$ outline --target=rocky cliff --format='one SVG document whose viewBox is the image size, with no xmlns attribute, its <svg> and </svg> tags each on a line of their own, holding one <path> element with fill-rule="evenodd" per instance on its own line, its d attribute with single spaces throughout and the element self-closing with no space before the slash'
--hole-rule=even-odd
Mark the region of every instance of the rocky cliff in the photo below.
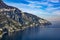
<svg viewBox="0 0 60 40">
<path fill-rule="evenodd" d="M 5 4 L 2 0 L 0 0 L 0 29 L 2 29 L 2 30 L 6 28 L 7 30 L 8 28 L 8 32 L 12 32 L 25 29 L 27 27 L 31 27 L 36 26 L 40 25 L 38 26 L 44 25 L 48 25 L 52 24 L 48 21 L 44 19 L 38 17 L 34 15 L 30 14 L 26 12 L 22 12 L 22 11 L 15 7 L 9 6 Z"/>
</svg>

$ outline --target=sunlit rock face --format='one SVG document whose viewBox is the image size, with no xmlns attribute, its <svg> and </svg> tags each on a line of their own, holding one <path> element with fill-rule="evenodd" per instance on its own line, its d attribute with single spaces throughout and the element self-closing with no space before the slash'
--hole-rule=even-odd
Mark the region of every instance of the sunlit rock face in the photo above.
<svg viewBox="0 0 60 40">
<path fill-rule="evenodd" d="M 47 23 L 46 24 L 46 25 L 50 23 L 48 21 L 44 19 L 43 21 L 42 18 L 40 18 L 34 15 L 24 12 L 23 12 L 17 8 L 15 7 L 9 6 L 4 3 L 2 2 L 4 1 L 0 1 L 0 13 L 2 13 L 7 16 L 7 17 L 17 21 L 23 25 L 28 25 L 29 27 L 29 23 L 30 24 L 34 25 L 32 24 L 38 25 Z M 41 23 L 41 21 L 42 21 L 42 22 Z"/>
<path fill-rule="evenodd" d="M 19 26 L 19 24 L 15 21 L 6 17 L 5 15 L 2 14 L 0 14 L 0 38 L 2 38 L 4 34 L 9 33 L 9 32 L 14 32 L 14 30 L 16 30 L 19 27 L 16 27 L 16 26 Z M 17 25 L 15 26 L 15 24 Z M 15 29 L 13 30 L 13 29 Z M 13 21 L 14 21 L 14 22 Z M 15 22 L 15 23 L 14 23 Z M 8 32 L 7 31 L 8 31 Z"/>
<path fill-rule="evenodd" d="M 6 5 L 2 0 L 0 0 L 0 27 L 4 33 L 3 29 L 7 29 L 8 31 L 8 33 L 16 31 L 23 30 L 28 27 L 32 27 L 36 26 L 40 25 L 38 26 L 44 25 L 48 25 L 52 24 L 48 21 L 44 19 L 38 17 L 34 15 L 24 12 L 23 12 L 20 10 L 18 8 Z M 4 34 L 3 32 L 2 34 Z M 6 34 L 6 31 L 5 32 Z"/>
</svg>

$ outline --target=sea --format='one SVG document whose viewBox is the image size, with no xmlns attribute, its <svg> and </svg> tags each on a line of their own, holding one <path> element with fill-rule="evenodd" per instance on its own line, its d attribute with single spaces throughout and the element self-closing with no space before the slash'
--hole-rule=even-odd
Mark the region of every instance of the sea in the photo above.
<svg viewBox="0 0 60 40">
<path fill-rule="evenodd" d="M 7 36 L 3 37 L 2 40 L 60 40 L 60 21 L 55 21 L 51 22 L 53 24 L 49 25 L 45 25 L 32 27 L 26 28 L 26 29 L 22 31 L 23 30 L 13 33 L 13 35 L 9 36 L 11 37 Z"/>
</svg>

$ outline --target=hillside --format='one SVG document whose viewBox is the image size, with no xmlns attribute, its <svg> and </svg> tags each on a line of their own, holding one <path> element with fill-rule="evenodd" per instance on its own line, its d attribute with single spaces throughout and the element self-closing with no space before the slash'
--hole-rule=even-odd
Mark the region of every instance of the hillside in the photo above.
<svg viewBox="0 0 60 40">
<path fill-rule="evenodd" d="M 1 30 L 2 32 L 5 28 L 6 30 L 7 28 L 8 32 L 12 32 L 16 31 L 23 30 L 28 27 L 31 27 L 44 25 L 48 25 L 52 24 L 48 21 L 42 18 L 40 18 L 36 16 L 26 12 L 24 12 L 15 7 L 9 6 L 5 4 L 2 0 L 0 0 L 0 30 L 1 28 L 0 32 L 1 34 Z M 4 33 L 4 32 L 3 31 L 3 33 Z M 3 35 L 3 34 L 2 33 L 2 35 Z"/>
</svg>

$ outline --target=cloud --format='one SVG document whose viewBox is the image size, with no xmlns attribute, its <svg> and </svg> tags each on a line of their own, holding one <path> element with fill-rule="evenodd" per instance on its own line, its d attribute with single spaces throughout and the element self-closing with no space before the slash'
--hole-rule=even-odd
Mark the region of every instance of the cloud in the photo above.
<svg viewBox="0 0 60 40">
<path fill-rule="evenodd" d="M 2 0 L 9 3 L 19 3 L 28 4 L 30 3 L 25 0 Z"/>
<path fill-rule="evenodd" d="M 48 0 L 46 2 L 40 2 L 40 1 L 30 1 L 30 0 L 24 0 L 30 3 L 29 4 L 24 4 L 24 3 L 8 3 L 7 1 L 6 4 L 11 5 L 11 6 L 14 6 L 20 9 L 20 10 L 22 10 L 23 12 L 27 12 L 39 16 L 40 17 L 48 20 L 54 21 L 54 20 L 60 20 L 60 6 L 57 4 L 56 5 L 58 5 L 59 7 L 54 6 L 55 4 L 49 3 L 49 2 L 54 2 L 55 3 L 54 0 L 52 1 L 52 0 L 50 0 L 48 1 Z M 55 0 L 56 1 L 56 0 Z M 57 2 L 56 3 L 57 3 Z"/>
<path fill-rule="evenodd" d="M 39 8 L 44 10 L 45 9 L 46 11 L 47 8 L 51 9 L 55 9 L 54 10 L 59 8 L 60 7 L 60 3 L 51 3 L 49 2 L 56 1 L 54 2 L 58 1 L 59 2 L 58 0 L 48 0 L 50 1 L 47 0 L 46 2 L 34 1 L 26 1 L 30 3 L 28 6 L 35 8 Z M 49 11 L 50 11 L 50 10 L 49 9 Z"/>
<path fill-rule="evenodd" d="M 52 12 L 51 11 L 50 16 L 49 16 L 45 18 L 51 21 L 60 21 L 60 10 L 56 10 Z"/>
<path fill-rule="evenodd" d="M 52 13 L 59 16 L 60 16 L 60 10 L 57 10 Z"/>
<path fill-rule="evenodd" d="M 47 2 L 43 2 L 33 1 L 35 2 L 31 1 L 27 1 L 30 3 L 29 5 L 39 6 L 44 5 L 48 5 L 48 3 Z"/>
<path fill-rule="evenodd" d="M 59 3 L 60 0 L 48 0 L 49 2 L 58 3 Z"/>
<path fill-rule="evenodd" d="M 55 8 L 53 7 L 50 7 L 46 8 L 46 11 L 51 12 L 52 14 L 52 12 L 60 10 L 60 7 Z"/>
</svg>

